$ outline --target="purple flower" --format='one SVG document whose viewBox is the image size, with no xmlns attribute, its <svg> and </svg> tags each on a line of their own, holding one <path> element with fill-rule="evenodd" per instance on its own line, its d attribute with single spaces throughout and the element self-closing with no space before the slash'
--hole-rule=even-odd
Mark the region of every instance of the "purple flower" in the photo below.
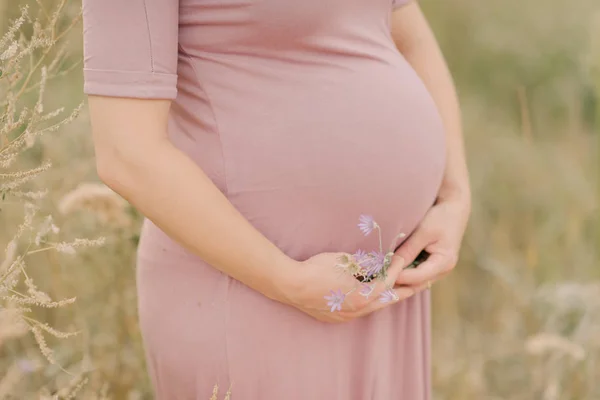
<svg viewBox="0 0 600 400">
<path fill-rule="evenodd" d="M 385 264 L 385 254 L 380 252 L 372 251 L 361 265 L 367 270 L 368 276 L 372 276 L 379 273 L 383 268 Z"/>
<path fill-rule="evenodd" d="M 353 254 L 353 257 L 356 263 L 360 265 L 364 261 L 367 256 L 367 254 L 364 250 L 360 249 Z"/>
<path fill-rule="evenodd" d="M 372 216 L 366 215 L 360 215 L 359 220 L 358 228 L 359 226 L 359 228 L 365 236 L 369 235 L 377 226 L 377 224 L 374 220 Z"/>
<path fill-rule="evenodd" d="M 379 299 L 380 303 L 386 303 L 399 300 L 399 298 L 395 291 L 389 288 L 382 292 Z"/>
<path fill-rule="evenodd" d="M 371 285 L 364 283 L 360 285 L 362 286 L 361 287 L 359 293 L 363 296 L 368 298 L 372 293 L 375 287 L 375 285 Z"/>
<path fill-rule="evenodd" d="M 325 296 L 325 299 L 328 300 L 327 306 L 331 307 L 331 312 L 334 312 L 336 310 L 340 311 L 342 308 L 342 303 L 344 302 L 345 298 L 345 294 L 342 293 L 340 288 L 337 292 L 330 290 L 331 295 L 329 296 Z"/>
</svg>

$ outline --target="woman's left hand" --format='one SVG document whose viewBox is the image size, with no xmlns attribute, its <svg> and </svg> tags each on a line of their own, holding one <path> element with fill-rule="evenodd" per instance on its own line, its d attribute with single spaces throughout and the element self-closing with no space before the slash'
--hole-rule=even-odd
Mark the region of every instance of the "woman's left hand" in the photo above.
<svg viewBox="0 0 600 400">
<path fill-rule="evenodd" d="M 461 244 L 466 228 L 470 212 L 470 198 L 455 198 L 439 199 L 437 203 L 430 209 L 414 232 L 398 249 L 395 254 L 403 258 L 405 266 L 409 265 L 423 249 L 429 253 L 429 257 L 416 268 L 404 269 L 399 275 L 396 281 L 396 286 L 410 286 L 415 293 L 430 288 L 432 283 L 446 275 L 453 270 L 457 263 Z"/>
</svg>

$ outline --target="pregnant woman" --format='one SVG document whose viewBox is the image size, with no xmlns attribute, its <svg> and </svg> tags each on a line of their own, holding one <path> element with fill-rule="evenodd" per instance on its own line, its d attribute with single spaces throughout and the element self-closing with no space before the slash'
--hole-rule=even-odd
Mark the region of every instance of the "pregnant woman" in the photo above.
<svg viewBox="0 0 600 400">
<path fill-rule="evenodd" d="M 163 400 L 209 399 L 216 383 L 237 400 L 430 400 L 430 285 L 454 267 L 471 205 L 457 102 L 452 82 L 433 35 L 416 3 L 402 0 L 83 0 L 85 75 L 99 177 L 146 216 L 138 249 L 137 277 L 140 324 L 156 398 Z M 408 235 L 395 253 L 387 281 L 398 300 L 382 304 L 376 294 L 365 298 L 356 291 L 348 295 L 340 311 L 331 312 L 325 297 L 331 289 L 349 292 L 358 281 L 335 267 L 338 255 L 378 248 L 378 235 L 364 236 L 357 226 L 360 214 L 371 214 L 380 225 L 386 247 L 400 231 Z M 418 268 L 404 269 L 424 249 L 431 255 Z M 375 289 L 379 294 L 386 287 L 381 281 Z"/>
</svg>

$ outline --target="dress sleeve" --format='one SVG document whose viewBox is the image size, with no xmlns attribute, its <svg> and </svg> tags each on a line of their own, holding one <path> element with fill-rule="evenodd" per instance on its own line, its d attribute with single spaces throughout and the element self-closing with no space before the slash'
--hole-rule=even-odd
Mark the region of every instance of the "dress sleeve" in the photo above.
<svg viewBox="0 0 600 400">
<path fill-rule="evenodd" d="M 414 1 L 412 0 L 392 0 L 392 6 L 394 9 L 407 4 L 411 1 Z"/>
<path fill-rule="evenodd" d="M 84 93 L 89 94 L 122 97 L 167 99 L 175 99 L 177 92 L 177 69 L 179 0 L 82 0 L 83 20 L 84 88 Z"/>
</svg>

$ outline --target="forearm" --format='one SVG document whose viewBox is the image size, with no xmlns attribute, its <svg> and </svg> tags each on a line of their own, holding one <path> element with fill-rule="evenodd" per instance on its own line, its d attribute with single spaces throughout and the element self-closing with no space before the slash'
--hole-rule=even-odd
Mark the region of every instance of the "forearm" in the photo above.
<svg viewBox="0 0 600 400">
<path fill-rule="evenodd" d="M 466 203 L 470 203 L 470 187 L 463 140 L 460 108 L 452 78 L 440 49 L 434 36 L 421 12 L 415 4 L 408 4 L 405 16 L 405 10 L 399 10 L 394 13 L 393 36 L 399 50 L 420 77 L 429 91 L 440 113 L 446 133 L 447 155 L 446 167 L 442 184 L 439 194 L 439 199 L 452 198 L 459 198 Z M 409 7 L 415 8 L 410 11 Z"/>
<path fill-rule="evenodd" d="M 216 268 L 271 298 L 281 300 L 287 272 L 291 260 L 247 221 L 218 189 L 199 167 L 166 139 L 144 144 L 144 151 L 128 152 L 128 157 L 110 157 L 110 166 L 99 167 L 104 181 L 170 236 Z"/>
</svg>

